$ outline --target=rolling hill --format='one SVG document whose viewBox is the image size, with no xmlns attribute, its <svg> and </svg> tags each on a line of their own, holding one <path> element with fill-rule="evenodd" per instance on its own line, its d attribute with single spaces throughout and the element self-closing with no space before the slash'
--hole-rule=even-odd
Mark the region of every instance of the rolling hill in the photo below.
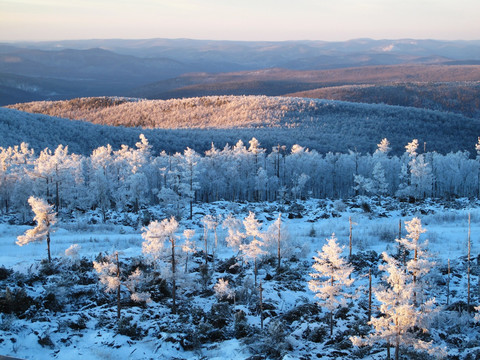
<svg viewBox="0 0 480 360">
<path fill-rule="evenodd" d="M 210 74 L 203 73 L 182 75 L 178 77 L 143 86 L 130 92 L 130 96 L 151 99 L 165 99 L 228 94 L 233 95 L 255 95 L 309 97 L 369 103 L 384 103 L 393 105 L 412 106 L 437 110 L 455 111 L 468 116 L 475 114 L 479 108 L 476 95 L 478 88 L 474 83 L 480 81 L 480 65 L 390 65 L 337 69 L 317 71 L 296 71 L 284 69 L 270 69 L 232 73 Z M 427 102 L 401 101 L 406 95 L 405 91 L 412 97 L 427 97 Z M 368 93 L 365 87 L 350 87 L 351 92 L 339 87 L 346 85 L 368 85 Z M 444 107 L 436 102 L 435 98 L 445 103 Z M 394 88 L 395 84 L 406 84 L 403 89 L 401 85 Z M 395 90 L 398 90 L 398 95 L 395 99 Z M 386 90 L 383 95 L 381 89 Z"/>
<path fill-rule="evenodd" d="M 480 118 L 480 82 L 476 81 L 469 82 L 409 83 L 375 84 L 353 85 L 349 85 L 326 87 L 312 90 L 293 93 L 285 96 L 323 99 L 347 101 L 351 102 L 385 104 L 430 109 L 448 112 L 458 113 L 468 117 Z"/>
<path fill-rule="evenodd" d="M 26 103 L 12 106 L 19 110 L 45 114 L 36 116 L 15 111 L 16 117 L 26 117 L 17 123 L 37 122 L 23 127 L 37 129 L 34 135 L 43 139 L 51 137 L 59 143 L 68 144 L 73 140 L 80 149 L 83 141 L 94 146 L 105 145 L 108 141 L 117 146 L 118 142 L 133 146 L 140 132 L 144 132 L 158 150 L 181 151 L 189 146 L 198 151 L 205 151 L 213 141 L 217 147 L 223 147 L 226 143 L 235 144 L 239 138 L 246 142 L 252 137 L 256 137 L 267 150 L 278 144 L 290 146 L 297 144 L 325 153 L 329 151 L 342 152 L 356 149 L 361 152 L 373 152 L 378 142 L 385 137 L 390 139 L 394 153 L 402 153 L 406 144 L 414 138 L 426 143 L 429 151 L 445 152 L 464 150 L 472 152 L 480 131 L 480 121 L 459 115 L 404 107 L 297 98 L 256 96 L 221 96 L 193 98 L 178 100 L 145 100 L 118 98 L 86 98 L 67 101 Z M 69 139 L 61 139 L 66 130 L 60 130 L 66 120 L 46 117 L 46 115 L 82 120 L 67 123 L 85 127 L 90 126 Z M 9 132 L 16 135 L 20 141 L 30 141 L 32 130 L 22 136 L 24 130 L 14 128 L 15 122 L 10 121 L 7 130 L 1 132 L 10 140 Z M 42 134 L 46 126 L 40 126 L 42 122 L 50 126 L 52 135 Z M 8 119 L 9 109 L 3 109 L 2 124 Z M 87 145 L 80 152 L 87 153 L 93 149 Z"/>
</svg>

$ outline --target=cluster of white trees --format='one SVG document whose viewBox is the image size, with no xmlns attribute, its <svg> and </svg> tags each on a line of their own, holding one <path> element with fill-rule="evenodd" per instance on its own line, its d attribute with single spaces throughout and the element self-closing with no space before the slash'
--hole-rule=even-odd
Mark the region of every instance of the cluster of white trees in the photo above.
<svg viewBox="0 0 480 360">
<path fill-rule="evenodd" d="M 236 266 L 242 266 L 250 261 L 254 263 L 253 273 L 256 287 L 257 281 L 257 262 L 260 257 L 269 254 L 277 257 L 277 266 L 281 267 L 281 258 L 292 251 L 292 245 L 289 241 L 288 231 L 282 221 L 282 214 L 263 230 L 261 224 L 256 218 L 254 213 L 250 212 L 243 220 L 234 217 L 230 214 L 224 218 L 218 216 L 206 215 L 201 219 L 204 227 L 203 238 L 204 247 L 194 242 L 195 231 L 191 229 L 184 229 L 183 233 L 179 234 L 179 222 L 173 217 L 159 221 L 154 221 L 142 229 L 142 251 L 146 258 L 152 265 L 154 270 L 161 278 L 171 282 L 172 302 L 172 311 L 176 313 L 176 295 L 179 261 L 185 261 L 184 275 L 189 273 L 188 263 L 189 255 L 203 250 L 205 257 L 204 270 L 208 276 L 209 270 L 209 258 L 215 268 L 215 255 L 219 245 L 217 233 L 217 229 L 220 225 L 227 230 L 228 234 L 223 243 L 234 250 L 237 261 Z M 94 267 L 99 275 L 100 282 L 104 285 L 106 292 L 115 292 L 117 296 L 117 314 L 120 319 L 120 308 L 122 288 L 126 288 L 134 301 L 146 302 L 150 301 L 150 294 L 140 291 L 145 280 L 142 272 L 138 269 L 128 276 L 124 275 L 120 265 L 118 251 L 116 253 L 94 262 Z M 48 262 L 52 262 L 50 248 L 50 235 L 54 230 L 57 219 L 57 214 L 54 210 L 45 200 L 31 196 L 28 201 L 35 215 L 34 219 L 36 226 L 17 237 L 17 245 L 22 246 L 34 242 L 40 242 L 47 239 Z M 75 244 L 66 250 L 66 255 L 74 257 L 78 255 L 79 246 Z M 228 285 L 228 281 L 219 285 L 224 290 L 217 290 L 223 294 Z M 209 236 L 209 229 L 214 231 L 214 241 Z M 231 297 L 231 292 L 224 293 Z"/>
<path fill-rule="evenodd" d="M 444 198 L 466 196 L 479 196 L 480 158 L 472 159 L 466 151 L 444 155 L 434 152 L 421 153 L 417 139 L 408 143 L 404 154 L 400 157 L 389 155 L 390 146 L 387 139 L 382 140 L 373 154 L 361 154 L 354 152 L 321 154 L 295 144 L 290 150 L 278 145 L 269 154 L 253 137 L 246 146 L 240 139 L 235 146 L 218 149 L 213 146 L 203 156 L 188 148 L 182 153 L 168 154 L 164 152 L 155 155 L 146 137 L 142 135 L 134 148 L 123 146 L 115 152 L 109 145 L 96 148 L 89 157 L 68 153 L 68 147 L 60 145 L 54 152 L 47 148 L 37 155 L 24 142 L 19 146 L 0 148 L 0 207 L 3 212 L 13 211 L 25 213 L 27 209 L 27 199 L 32 195 L 43 198 L 55 206 L 55 210 L 79 210 L 100 209 L 105 217 L 108 210 L 115 209 L 136 211 L 143 206 L 162 204 L 176 217 L 191 215 L 192 204 L 197 201 L 208 202 L 219 200 L 278 201 L 310 197 L 319 198 L 345 198 L 360 194 L 422 198 L 429 197 Z M 480 154 L 480 144 L 475 148 Z"/>
<path fill-rule="evenodd" d="M 399 246 L 407 250 L 410 257 L 398 260 L 384 252 L 382 255 L 383 261 L 378 268 L 384 272 L 384 281 L 373 290 L 377 302 L 376 306 L 378 310 L 372 313 L 372 289 L 370 284 L 369 291 L 369 324 L 373 328 L 368 336 L 362 338 L 358 337 L 351 337 L 352 342 L 356 345 L 372 345 L 380 343 L 386 344 L 388 351 L 388 358 L 390 358 L 390 347 L 395 347 L 395 359 L 399 360 L 400 346 L 412 346 L 417 349 L 428 351 L 440 357 L 444 355 L 444 350 L 434 346 L 433 342 L 426 342 L 421 339 L 419 333 L 428 333 L 435 308 L 434 298 L 426 299 L 426 294 L 429 286 L 426 280 L 431 270 L 435 264 L 430 258 L 427 248 L 428 241 L 420 241 L 421 234 L 426 232 L 418 217 L 404 223 L 408 234 L 403 238 L 397 239 Z M 353 293 L 347 290 L 354 282 L 352 276 L 353 268 L 342 255 L 343 250 L 337 243 L 337 238 L 333 234 L 314 259 L 312 278 L 309 282 L 309 287 L 320 300 L 318 304 L 329 311 L 330 335 L 333 336 L 333 312 L 339 308 L 348 306 L 347 299 L 352 297 Z"/>
</svg>

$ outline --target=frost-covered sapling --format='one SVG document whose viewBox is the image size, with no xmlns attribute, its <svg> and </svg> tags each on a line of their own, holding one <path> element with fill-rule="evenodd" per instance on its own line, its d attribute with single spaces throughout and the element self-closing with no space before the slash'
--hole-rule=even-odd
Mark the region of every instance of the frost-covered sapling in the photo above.
<svg viewBox="0 0 480 360">
<path fill-rule="evenodd" d="M 232 299 L 235 300 L 235 291 L 230 287 L 229 282 L 230 281 L 220 278 L 216 284 L 214 286 L 215 295 L 219 301 Z"/>
<path fill-rule="evenodd" d="M 279 213 L 278 217 L 269 227 L 267 231 L 263 236 L 265 240 L 265 244 L 269 252 L 276 253 L 277 261 L 277 271 L 280 269 L 282 256 L 289 250 L 288 247 L 289 233 L 283 221 L 282 223 L 282 215 L 283 214 Z"/>
<path fill-rule="evenodd" d="M 42 241 L 46 239 L 47 243 L 48 261 L 51 264 L 50 235 L 53 227 L 58 219 L 56 217 L 57 213 L 53 210 L 53 206 L 48 204 L 45 200 L 31 196 L 28 201 L 35 215 L 33 220 L 37 222 L 37 226 L 26 231 L 24 235 L 17 237 L 17 243 L 20 247 L 31 242 Z"/>
<path fill-rule="evenodd" d="M 427 250 L 428 241 L 420 242 L 420 235 L 428 231 L 422 227 L 421 220 L 416 217 L 409 221 L 405 221 L 405 227 L 407 234 L 405 238 L 397 239 L 397 242 L 414 257 L 406 262 L 406 269 L 411 275 L 414 289 L 413 296 L 413 301 L 415 305 L 417 305 L 417 301 L 421 299 L 423 292 L 424 282 L 424 278 L 434 266 L 434 262 L 429 260 L 429 254 Z"/>
<path fill-rule="evenodd" d="M 209 230 L 213 230 L 214 234 L 214 243 L 212 251 L 212 255 L 213 267 L 215 267 L 215 256 L 218 244 L 218 239 L 217 228 L 219 224 L 219 217 L 217 216 L 211 215 L 207 215 L 202 218 L 202 222 L 204 225 L 204 233 L 205 249 L 205 253 L 207 254 L 208 240 L 208 232 Z M 207 259 L 207 255 L 206 256 L 206 261 Z"/>
<path fill-rule="evenodd" d="M 476 312 L 477 310 L 477 314 L 475 314 L 474 319 L 475 322 L 480 322 L 480 305 L 476 307 L 475 308 Z"/>
<path fill-rule="evenodd" d="M 372 345 L 382 342 L 387 343 L 387 350 L 391 346 L 395 346 L 395 360 L 399 359 L 400 346 L 412 346 L 416 349 L 427 351 L 438 356 L 444 355 L 442 349 L 434 349 L 431 342 L 426 342 L 418 338 L 418 332 L 424 333 L 428 332 L 427 321 L 433 306 L 433 299 L 424 303 L 422 312 L 417 309 L 413 303 L 413 296 L 415 288 L 413 284 L 409 279 L 410 275 L 406 273 L 403 267 L 393 258 L 384 252 L 382 257 L 386 263 L 385 265 L 379 265 L 380 270 L 386 271 L 385 279 L 388 286 L 378 288 L 374 293 L 377 299 L 380 303 L 380 314 L 376 317 L 372 317 L 370 323 L 375 331 L 365 338 L 352 337 L 351 340 L 355 346 Z"/>
<path fill-rule="evenodd" d="M 257 285 L 257 258 L 267 253 L 264 249 L 263 251 L 264 243 L 262 240 L 262 234 L 260 230 L 260 224 L 256 218 L 254 213 L 250 212 L 248 216 L 244 219 L 243 223 L 246 231 L 245 234 L 247 238 L 250 237 L 252 238 L 250 242 L 246 244 L 241 244 L 239 248 L 243 253 L 246 259 L 254 259 L 254 280 L 255 288 Z"/>
<path fill-rule="evenodd" d="M 70 247 L 65 250 L 65 256 L 71 260 L 71 263 L 77 263 L 79 259 L 79 254 L 81 247 L 80 245 L 76 244 L 72 244 Z"/>
<path fill-rule="evenodd" d="M 102 261 L 94 261 L 93 264 L 94 268 L 98 274 L 100 282 L 105 286 L 105 292 L 115 292 L 117 297 L 117 319 L 120 320 L 121 316 L 121 286 L 123 285 L 127 288 L 131 295 L 131 299 L 136 302 L 150 302 L 150 295 L 147 293 L 137 291 L 145 281 L 144 275 L 141 270 L 137 268 L 126 280 L 121 278 L 122 273 L 118 255 L 118 251 L 112 255 L 104 257 Z"/>
<path fill-rule="evenodd" d="M 243 242 L 245 238 L 245 234 L 241 230 L 242 224 L 240 220 L 236 218 L 231 214 L 227 214 L 229 215 L 224 219 L 222 224 L 222 228 L 227 229 L 228 233 L 225 239 L 226 243 L 228 247 L 232 248 L 232 250 L 237 252 L 240 250 L 240 246 Z"/>
<path fill-rule="evenodd" d="M 185 229 L 183 233 L 183 235 L 185 239 L 184 243 L 182 246 L 182 251 L 186 253 L 185 260 L 185 273 L 189 272 L 188 271 L 188 261 L 189 255 L 190 253 L 194 253 L 196 250 L 196 245 L 195 241 L 191 240 L 195 234 L 195 230 L 189 229 Z"/>
<path fill-rule="evenodd" d="M 319 305 L 326 308 L 329 312 L 330 324 L 330 336 L 333 336 L 333 312 L 340 307 L 346 307 L 346 300 L 350 295 L 343 289 L 350 286 L 355 281 L 350 277 L 353 270 L 353 266 L 349 265 L 346 260 L 342 257 L 343 248 L 337 244 L 337 239 L 333 233 L 332 236 L 328 239 L 326 244 L 322 247 L 322 251 L 317 251 L 318 256 L 314 257 L 315 263 L 311 266 L 316 272 L 309 274 L 312 278 L 308 283 L 309 289 L 314 292 L 316 297 L 322 300 Z"/>
<path fill-rule="evenodd" d="M 163 258 L 168 256 L 167 254 L 169 253 L 171 268 L 171 272 L 169 275 L 172 282 L 172 300 L 173 304 L 172 308 L 172 312 L 176 314 L 176 237 L 175 233 L 178 228 L 178 223 L 173 216 L 169 219 L 165 219 L 160 222 L 156 221 L 152 222 L 149 226 L 144 228 L 142 235 L 144 239 L 142 246 L 143 253 L 151 257 L 154 263 L 154 266 L 158 266 Z M 170 242 L 170 251 L 165 245 L 166 241 Z"/>
</svg>

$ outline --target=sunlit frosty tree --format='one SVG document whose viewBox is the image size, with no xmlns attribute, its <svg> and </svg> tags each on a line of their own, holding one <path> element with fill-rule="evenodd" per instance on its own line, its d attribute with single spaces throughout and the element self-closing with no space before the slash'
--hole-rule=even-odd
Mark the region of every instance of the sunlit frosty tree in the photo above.
<svg viewBox="0 0 480 360">
<path fill-rule="evenodd" d="M 328 239 L 326 244 L 322 247 L 322 251 L 317 251 L 318 256 L 314 257 L 315 263 L 311 266 L 316 272 L 309 274 L 312 278 L 308 284 L 309 289 L 315 293 L 315 297 L 320 298 L 319 305 L 326 308 L 329 312 L 330 324 L 330 336 L 333 336 L 333 313 L 337 308 L 346 306 L 346 299 L 350 296 L 345 290 L 345 288 L 351 286 L 354 280 L 350 277 L 353 271 L 353 267 L 347 263 L 342 256 L 343 248 L 337 244 L 337 239 L 333 233 L 332 236 Z"/>
<path fill-rule="evenodd" d="M 265 243 L 262 240 L 262 234 L 260 230 L 260 224 L 256 218 L 254 212 L 249 212 L 249 214 L 243 221 L 245 229 L 245 235 L 247 239 L 250 238 L 252 239 L 246 244 L 241 244 L 239 248 L 242 252 L 246 260 L 253 259 L 254 263 L 254 282 L 256 288 L 257 282 L 257 259 L 262 255 L 266 254 L 266 252 L 263 248 Z"/>
<path fill-rule="evenodd" d="M 429 259 L 429 255 L 427 249 L 428 241 L 420 241 L 420 235 L 428 231 L 422 227 L 421 220 L 416 217 L 409 221 L 405 221 L 405 227 L 407 234 L 405 238 L 397 239 L 397 242 L 412 255 L 412 258 L 406 262 L 406 268 L 408 272 L 412 277 L 412 281 L 414 289 L 413 292 L 413 301 L 416 306 L 417 300 L 421 300 L 424 284 L 423 277 L 428 274 L 435 264 Z"/>
<path fill-rule="evenodd" d="M 379 288 L 374 292 L 377 299 L 381 304 L 379 309 L 380 313 L 377 317 L 372 317 L 370 323 L 375 331 L 365 338 L 355 337 L 350 338 L 353 344 L 358 346 L 367 345 L 372 345 L 382 342 L 387 344 L 387 358 L 390 358 L 390 348 L 392 345 L 395 349 L 395 359 L 399 360 L 400 346 L 412 346 L 416 349 L 427 351 L 436 355 L 443 356 L 443 349 L 434 348 L 432 343 L 423 341 L 417 336 L 421 332 L 428 332 L 427 319 L 433 307 L 433 300 L 426 301 L 423 306 L 424 311 L 420 312 L 414 305 L 412 300 L 414 292 L 414 287 L 403 267 L 393 258 L 383 252 L 383 259 L 387 264 L 379 266 L 380 270 L 386 271 L 385 279 L 388 286 Z"/>
<path fill-rule="evenodd" d="M 34 228 L 27 230 L 24 235 L 17 237 L 17 243 L 20 247 L 31 242 L 42 241 L 46 239 L 47 243 L 48 260 L 49 264 L 51 261 L 50 236 L 52 229 L 56 222 L 56 213 L 53 209 L 53 206 L 48 204 L 45 200 L 31 196 L 28 201 L 35 215 L 34 220 L 38 224 Z"/>
</svg>

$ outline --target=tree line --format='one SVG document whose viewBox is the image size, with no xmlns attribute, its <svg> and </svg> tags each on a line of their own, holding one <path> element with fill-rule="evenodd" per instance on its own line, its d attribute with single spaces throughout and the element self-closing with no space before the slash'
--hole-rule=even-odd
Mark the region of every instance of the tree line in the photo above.
<svg viewBox="0 0 480 360">
<path fill-rule="evenodd" d="M 296 144 L 290 150 L 279 144 L 268 153 L 254 137 L 246 145 L 240 139 L 235 145 L 217 149 L 214 145 L 202 155 L 189 148 L 182 153 L 168 154 L 164 151 L 154 155 L 151 145 L 143 134 L 134 147 L 124 146 L 115 151 L 108 145 L 97 148 L 88 156 L 69 153 L 68 146 L 59 145 L 54 151 L 47 148 L 37 155 L 26 143 L 6 148 L 0 148 L 0 203 L 2 212 L 22 214 L 25 220 L 29 210 L 27 200 L 31 196 L 40 197 L 53 204 L 57 212 L 99 210 L 105 221 L 110 210 L 133 211 L 152 205 L 163 205 L 166 213 L 177 217 L 192 216 L 192 206 L 194 202 L 233 201 L 294 201 L 298 199 L 315 198 L 343 199 L 359 195 L 376 196 L 380 199 L 385 196 L 394 196 L 412 200 L 430 197 L 445 199 L 457 197 L 478 197 L 480 190 L 480 142 L 472 145 L 477 152 L 477 159 L 471 158 L 468 152 L 442 153 L 421 151 L 423 147 L 416 139 L 405 145 L 405 152 L 400 156 L 390 155 L 390 144 L 386 138 L 382 140 L 373 154 L 362 154 L 354 151 L 323 154 Z"/>
</svg>

